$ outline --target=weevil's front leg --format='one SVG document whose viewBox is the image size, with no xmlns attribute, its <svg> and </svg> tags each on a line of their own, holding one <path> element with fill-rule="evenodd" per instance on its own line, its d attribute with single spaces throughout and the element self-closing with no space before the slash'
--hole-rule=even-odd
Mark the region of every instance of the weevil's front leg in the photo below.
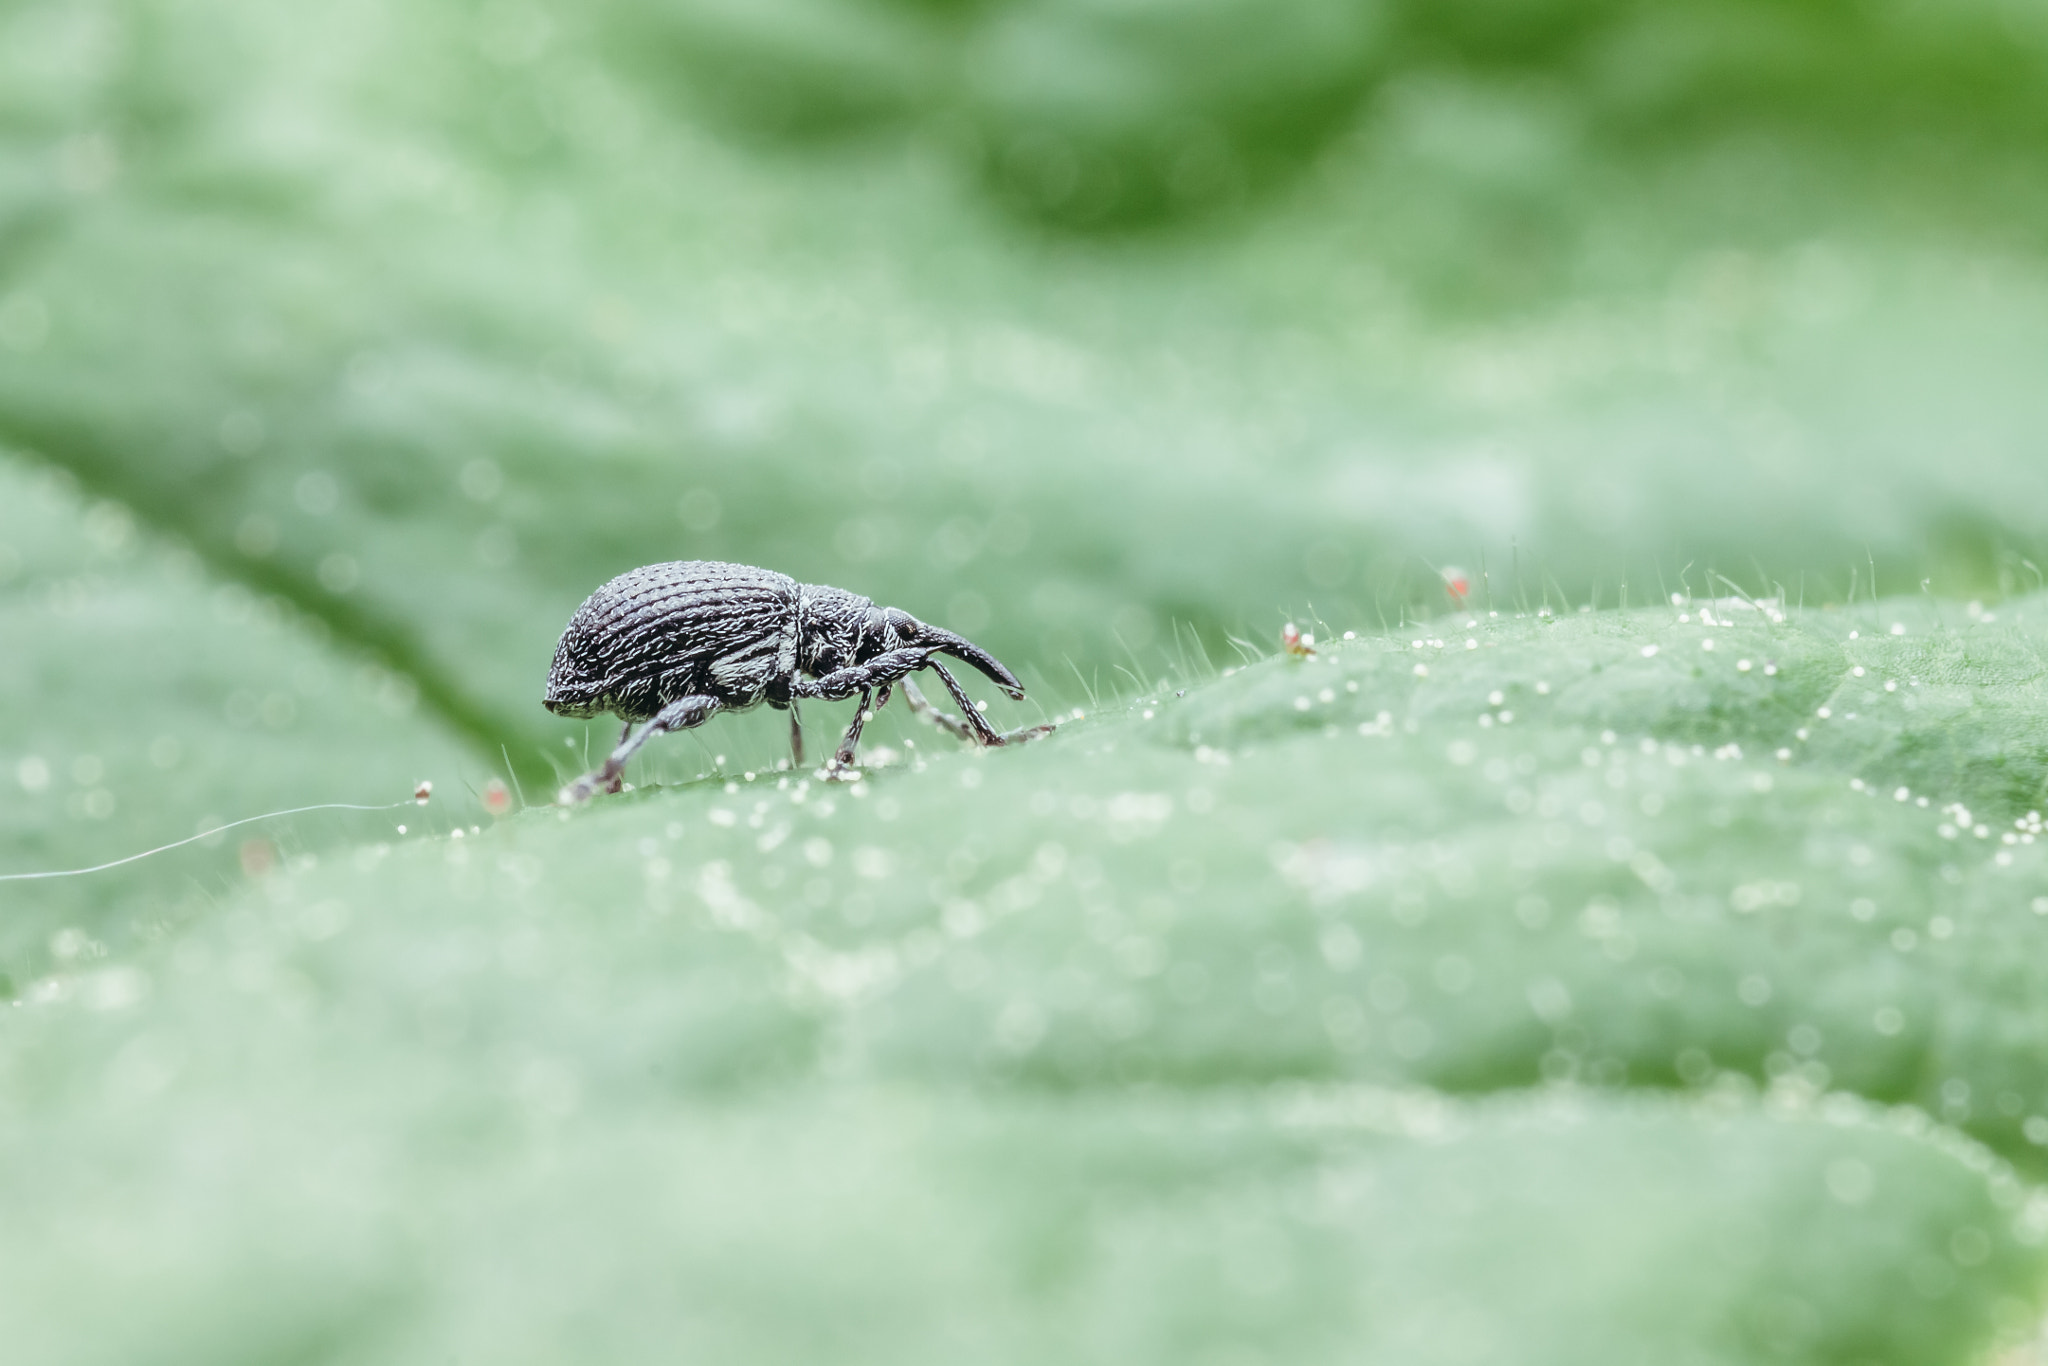
<svg viewBox="0 0 2048 1366">
<path fill-rule="evenodd" d="M 792 771 L 801 770 L 804 764 L 804 744 L 797 705 L 792 701 L 789 706 L 790 720 L 790 738 L 792 754 Z"/>
<path fill-rule="evenodd" d="M 627 724 L 627 734 L 598 771 L 585 775 L 564 788 L 558 799 L 562 805 L 581 804 L 600 790 L 615 792 L 620 790 L 624 766 L 634 753 L 653 736 L 700 725 L 722 707 L 719 700 L 708 696 L 689 696 L 670 703 L 635 734 Z"/>
<path fill-rule="evenodd" d="M 938 675 L 957 704 L 961 707 L 967 726 L 972 732 L 972 738 L 985 748 L 1004 744 L 1003 737 L 994 731 L 958 681 L 944 665 L 934 660 L 931 666 Z"/>
<path fill-rule="evenodd" d="M 903 690 L 907 705 L 913 714 L 929 722 L 956 739 L 964 741 L 976 739 L 975 733 L 967 723 L 934 707 L 912 680 L 904 679 Z"/>
<path fill-rule="evenodd" d="M 908 647 L 887 652 L 866 663 L 839 669 L 814 680 L 799 679 L 791 686 L 791 697 L 809 700 L 843 700 L 861 692 L 893 683 L 929 663 L 934 647 Z"/>
<path fill-rule="evenodd" d="M 998 733 L 991 728 L 958 682 L 945 667 L 934 661 L 932 665 L 968 719 L 962 720 L 934 708 L 910 679 L 904 682 L 905 698 L 913 711 L 959 740 L 971 740 L 985 747 L 1022 743 L 1050 734 L 1057 726 L 1052 722 Z"/>
</svg>

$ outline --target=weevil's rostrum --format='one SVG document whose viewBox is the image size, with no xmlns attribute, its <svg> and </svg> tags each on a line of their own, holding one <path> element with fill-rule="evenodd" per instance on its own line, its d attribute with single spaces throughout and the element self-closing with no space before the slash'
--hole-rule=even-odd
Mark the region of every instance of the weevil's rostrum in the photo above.
<svg viewBox="0 0 2048 1366">
<path fill-rule="evenodd" d="M 1043 725 L 1000 734 L 991 727 L 935 653 L 969 662 L 1015 699 L 1025 692 L 1015 676 L 990 654 L 956 634 L 842 589 L 801 583 L 772 570 L 721 562 L 685 561 L 643 566 L 607 582 L 581 604 L 561 638 L 550 672 L 543 705 L 560 716 L 587 717 L 611 712 L 627 723 L 619 745 L 603 767 L 566 788 L 564 800 L 582 801 L 600 789 L 619 791 L 625 761 L 651 736 L 698 725 L 720 711 L 742 711 L 763 703 L 790 711 L 793 758 L 803 763 L 797 703 L 859 696 L 862 702 L 833 759 L 835 767 L 851 766 L 863 725 L 900 684 L 911 707 L 955 735 L 987 746 L 1031 739 L 1052 729 Z M 925 667 L 934 670 L 962 710 L 962 719 L 935 712 L 908 677 Z"/>
</svg>

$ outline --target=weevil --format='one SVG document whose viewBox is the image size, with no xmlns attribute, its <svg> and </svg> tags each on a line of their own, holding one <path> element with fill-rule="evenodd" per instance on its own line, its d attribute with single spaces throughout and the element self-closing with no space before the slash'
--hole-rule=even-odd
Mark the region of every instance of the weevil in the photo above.
<svg viewBox="0 0 2048 1366">
<path fill-rule="evenodd" d="M 992 655 L 961 636 L 846 590 L 800 582 L 773 570 L 720 562 L 686 561 L 644 566 L 614 578 L 593 592 L 571 618 L 554 655 L 542 704 L 558 716 L 591 717 L 610 712 L 625 722 L 618 743 L 601 768 L 571 783 L 562 793 L 564 803 L 582 802 L 600 790 L 618 792 L 627 760 L 652 737 L 701 725 L 717 713 L 746 711 L 762 703 L 789 712 L 793 762 L 804 765 L 799 701 L 861 699 L 828 768 L 851 768 L 863 727 L 900 688 L 912 710 L 959 738 L 992 747 L 1029 740 L 1054 729 L 1047 724 L 998 733 L 936 655 L 947 654 L 974 666 L 1015 700 L 1025 696 L 1019 680 Z M 939 712 L 927 702 L 909 675 L 932 668 L 963 712 L 960 719 Z"/>
</svg>

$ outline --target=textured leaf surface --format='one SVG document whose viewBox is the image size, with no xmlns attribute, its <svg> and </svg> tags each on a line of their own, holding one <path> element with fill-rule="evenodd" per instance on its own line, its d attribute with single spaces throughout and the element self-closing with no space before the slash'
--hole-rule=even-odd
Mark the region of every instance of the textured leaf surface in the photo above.
<svg viewBox="0 0 2048 1366">
<path fill-rule="evenodd" d="M 2003 699 L 1980 724 L 2026 730 L 2039 703 L 2001 667 L 2037 641 L 2033 602 L 1944 629 L 1907 606 L 1704 627 L 1677 612 L 1445 623 L 1464 637 L 1359 641 L 1138 702 L 1020 751 L 957 755 L 929 740 L 853 785 L 774 775 L 643 790 L 573 817 L 538 809 L 482 833 L 303 857 L 164 941 L 37 979 L 9 1035 L 7 1095 L 39 1121 L 13 1139 L 25 1226 L 46 1230 L 6 1281 L 21 1307 L 116 1292 L 134 1309 L 96 1348 L 115 1361 L 144 1341 L 423 1360 L 482 1341 L 512 1359 L 552 1360 L 581 1340 L 630 1354 L 656 1341 L 774 1361 L 834 1350 L 862 1359 L 1162 1359 L 1252 1347 L 1285 1359 L 1530 1360 L 1941 1360 L 2026 1321 L 2045 1223 L 2024 1182 L 2044 1136 L 2038 972 L 2048 889 L 2032 821 L 1997 808 L 2014 775 L 1942 770 L 1928 808 L 1876 788 L 1884 747 L 1799 744 L 1818 676 L 1864 666 L 1876 695 L 1842 724 L 1911 739 L 1933 677 Z M 1959 799 L 2014 833 L 2013 843 L 1960 830 Z M 1716 692 L 1745 698 L 1696 743 Z M 76 1341 L 59 1313 L 37 1352 Z"/>
<path fill-rule="evenodd" d="M 0 873 L 88 867 L 270 810 L 332 801 L 370 805 L 404 801 L 416 781 L 439 778 L 446 798 L 463 799 L 461 780 L 487 771 L 438 723 L 419 714 L 416 689 L 281 599 L 209 577 L 190 550 L 164 542 L 119 504 L 81 499 L 72 480 L 0 456 L 0 703 L 9 718 L 0 764 Z M 84 878 L 0 884 L 0 972 L 10 996 L 51 969 L 117 957 L 208 913 L 249 868 L 261 871 L 308 852 L 347 845 L 403 822 L 430 829 L 447 821 L 417 810 L 381 815 L 335 812 L 241 828 L 163 857 Z"/>
</svg>

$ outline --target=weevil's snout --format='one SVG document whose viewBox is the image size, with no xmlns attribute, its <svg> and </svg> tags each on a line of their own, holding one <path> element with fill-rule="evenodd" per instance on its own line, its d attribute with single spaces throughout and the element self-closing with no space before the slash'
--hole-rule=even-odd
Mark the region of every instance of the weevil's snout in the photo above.
<svg viewBox="0 0 2048 1366">
<path fill-rule="evenodd" d="M 953 632 L 911 619 L 910 623 L 913 633 L 909 637 L 912 643 L 930 646 L 972 665 L 1000 687 L 1004 693 L 1014 700 L 1021 700 L 1025 694 L 1021 682 L 1004 666 L 985 650 Z"/>
</svg>

